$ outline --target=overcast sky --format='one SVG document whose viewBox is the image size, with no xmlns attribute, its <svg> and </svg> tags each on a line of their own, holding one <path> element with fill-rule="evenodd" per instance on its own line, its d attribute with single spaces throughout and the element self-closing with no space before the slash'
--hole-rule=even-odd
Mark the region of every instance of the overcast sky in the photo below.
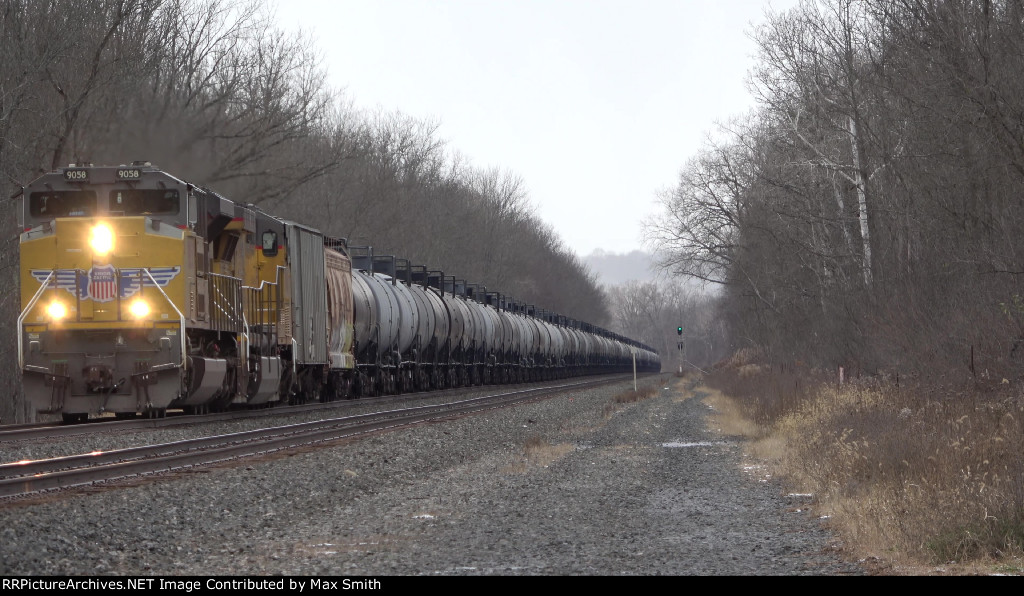
<svg viewBox="0 0 1024 596">
<path fill-rule="evenodd" d="M 584 257 L 596 249 L 622 253 L 642 248 L 640 220 L 656 211 L 656 193 L 673 186 L 684 161 L 696 154 L 716 123 L 749 112 L 754 103 L 744 84 L 756 50 L 748 34 L 769 9 L 784 10 L 796 4 L 796 0 L 370 0 L 279 0 L 277 12 L 282 26 L 300 28 L 311 34 L 324 56 L 331 86 L 343 88 L 358 108 L 394 111 L 439 122 L 438 136 L 480 168 L 498 167 L 523 177 L 539 216 L 553 227 L 569 248 Z"/>
</svg>

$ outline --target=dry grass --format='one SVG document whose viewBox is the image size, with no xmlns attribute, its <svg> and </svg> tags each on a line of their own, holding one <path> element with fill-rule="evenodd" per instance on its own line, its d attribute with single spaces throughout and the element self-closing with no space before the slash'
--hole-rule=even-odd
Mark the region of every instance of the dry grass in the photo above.
<svg viewBox="0 0 1024 596">
<path fill-rule="evenodd" d="M 502 470 L 504 473 L 521 474 L 528 472 L 531 468 L 544 468 L 574 450 L 574 446 L 568 443 L 556 444 L 551 444 L 539 435 L 533 433 L 524 443 L 522 456 L 513 463 Z"/>
<path fill-rule="evenodd" d="M 602 412 L 605 419 L 609 418 L 626 405 L 631 404 L 654 397 L 658 394 L 658 389 L 656 385 L 647 385 L 649 386 L 640 387 L 636 390 L 629 390 L 615 396 L 609 403 L 605 405 Z"/>
<path fill-rule="evenodd" d="M 788 481 L 794 491 L 815 493 L 817 506 L 850 547 L 863 555 L 893 562 L 888 570 L 909 569 L 911 573 L 930 572 L 942 564 L 944 572 L 1024 573 L 1024 391 L 1003 385 L 1001 391 L 958 393 L 909 388 L 875 381 L 860 381 L 840 387 L 809 370 L 761 366 L 756 371 L 748 361 L 738 366 L 721 366 L 706 382 L 720 390 L 709 398 L 718 415 L 717 424 L 723 433 L 751 437 L 751 453 Z"/>
<path fill-rule="evenodd" d="M 707 387 L 701 389 L 708 394 L 704 401 L 714 409 L 711 419 L 717 430 L 726 436 L 741 436 L 753 439 L 760 439 L 761 427 L 745 416 L 743 409 L 737 401 L 723 395 L 719 390 Z"/>
<path fill-rule="evenodd" d="M 629 403 L 633 403 L 647 399 L 657 395 L 658 391 L 656 387 L 649 386 L 628 391 L 617 395 L 613 398 L 613 402 L 622 404 Z"/>
</svg>

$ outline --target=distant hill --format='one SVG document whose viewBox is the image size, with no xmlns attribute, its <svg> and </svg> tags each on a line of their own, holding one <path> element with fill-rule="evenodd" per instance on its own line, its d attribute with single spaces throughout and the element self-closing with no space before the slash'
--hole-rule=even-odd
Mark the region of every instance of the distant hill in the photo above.
<svg viewBox="0 0 1024 596">
<path fill-rule="evenodd" d="M 589 255 L 582 257 L 582 261 L 597 275 L 601 284 L 611 286 L 634 280 L 641 281 L 652 281 L 656 279 L 656 273 L 653 267 L 653 258 L 651 254 L 638 250 L 622 254 L 597 249 Z"/>
</svg>

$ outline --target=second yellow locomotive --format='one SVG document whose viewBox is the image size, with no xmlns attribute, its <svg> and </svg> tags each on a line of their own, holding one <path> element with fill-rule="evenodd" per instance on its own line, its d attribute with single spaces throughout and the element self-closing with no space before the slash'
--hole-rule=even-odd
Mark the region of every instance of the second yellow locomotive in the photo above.
<svg viewBox="0 0 1024 596">
<path fill-rule="evenodd" d="M 25 392 L 38 412 L 62 413 L 66 421 L 97 413 L 161 416 L 169 406 L 198 411 L 235 402 L 261 404 L 280 399 L 280 384 L 316 391 L 328 363 L 325 276 L 308 276 L 292 287 L 289 264 L 324 271 L 324 252 L 319 235 L 299 225 L 285 222 L 178 179 L 144 162 L 118 167 L 68 167 L 42 176 L 24 189 L 24 225 L 21 240 L 21 282 L 23 311 L 19 319 L 19 361 Z M 346 313 L 335 313 L 351 321 L 351 306 Z"/>
<path fill-rule="evenodd" d="M 376 258 L 370 253 L 350 253 L 344 241 L 328 238 L 315 229 L 275 217 L 168 174 L 144 161 L 116 167 L 70 166 L 43 175 L 23 189 L 18 364 L 33 412 L 62 415 L 65 421 L 77 421 L 94 414 L 163 416 L 169 407 L 197 413 L 238 404 L 254 406 L 487 382 L 510 382 L 626 369 L 632 357 L 642 370 L 658 370 L 661 362 L 649 348 L 595 327 L 516 302 L 507 297 L 392 257 Z"/>
</svg>

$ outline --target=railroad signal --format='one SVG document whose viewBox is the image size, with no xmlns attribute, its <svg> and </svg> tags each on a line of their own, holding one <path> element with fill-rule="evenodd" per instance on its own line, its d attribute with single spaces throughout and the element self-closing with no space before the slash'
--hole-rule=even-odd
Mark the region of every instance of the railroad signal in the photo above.
<svg viewBox="0 0 1024 596">
<path fill-rule="evenodd" d="M 682 334 L 683 328 L 684 327 L 680 326 L 678 327 L 677 328 L 677 334 L 681 336 Z"/>
</svg>

